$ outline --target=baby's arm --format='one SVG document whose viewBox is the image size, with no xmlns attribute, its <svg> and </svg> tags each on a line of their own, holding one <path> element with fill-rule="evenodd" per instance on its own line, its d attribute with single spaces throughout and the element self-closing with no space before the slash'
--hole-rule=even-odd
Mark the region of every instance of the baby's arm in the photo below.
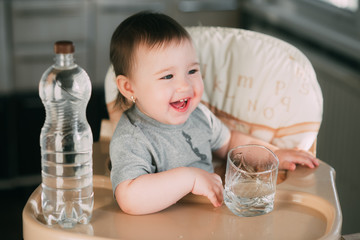
<svg viewBox="0 0 360 240">
<path fill-rule="evenodd" d="M 279 169 L 296 170 L 296 164 L 304 165 L 310 168 L 313 168 L 319 165 L 318 159 L 308 152 L 303 150 L 295 149 L 281 149 L 273 145 L 261 140 L 248 135 L 242 133 L 238 131 L 232 131 L 230 141 L 214 153 L 219 157 L 225 159 L 228 151 L 233 148 L 240 145 L 251 144 L 257 144 L 265 146 L 274 152 L 278 156 L 279 160 Z"/>
<path fill-rule="evenodd" d="M 147 174 L 140 176 L 135 179 L 122 182 L 118 185 L 115 191 L 116 199 L 121 209 L 126 213 L 136 215 L 153 213 L 164 209 L 175 203 L 187 194 L 192 193 L 198 195 L 206 196 L 216 208 L 221 205 L 223 200 L 223 191 L 221 179 L 217 174 L 210 173 L 202 169 L 189 167 L 181 167 L 162 172 L 151 174 Z"/>
</svg>

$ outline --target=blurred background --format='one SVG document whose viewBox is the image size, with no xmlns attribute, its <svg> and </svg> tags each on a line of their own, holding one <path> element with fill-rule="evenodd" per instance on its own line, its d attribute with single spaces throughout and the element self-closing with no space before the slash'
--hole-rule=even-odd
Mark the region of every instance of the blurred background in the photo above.
<svg viewBox="0 0 360 240">
<path fill-rule="evenodd" d="M 75 44 L 75 61 L 87 71 L 92 81 L 93 91 L 87 110 L 88 120 L 92 128 L 95 142 L 99 139 L 100 120 L 107 117 L 105 102 L 103 82 L 109 63 L 109 44 L 112 33 L 118 24 L 127 17 L 141 10 L 152 10 L 168 14 L 185 26 L 195 25 L 237 27 L 265 33 L 287 41 L 303 51 L 313 64 L 323 92 L 324 102 L 323 122 L 318 137 L 317 156 L 332 166 L 336 171 L 336 184 L 343 215 L 343 234 L 360 233 L 360 181 L 357 177 L 360 170 L 360 14 L 359 0 L 119 0 L 0 0 L 0 169 L 0 201 L 3 216 L 0 220 L 2 239 L 22 239 L 21 211 L 32 191 L 41 183 L 41 171 L 39 137 L 41 128 L 45 119 L 45 111 L 38 94 L 38 85 L 41 75 L 53 62 L 53 43 L 58 40 L 72 40 Z"/>
</svg>

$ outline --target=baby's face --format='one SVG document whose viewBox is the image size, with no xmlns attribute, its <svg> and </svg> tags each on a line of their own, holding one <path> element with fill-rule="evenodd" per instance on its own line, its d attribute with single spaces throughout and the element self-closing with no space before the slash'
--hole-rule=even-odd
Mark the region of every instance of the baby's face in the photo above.
<svg viewBox="0 0 360 240">
<path fill-rule="evenodd" d="M 203 83 L 198 60 L 195 49 L 190 41 L 184 40 L 179 44 L 173 43 L 157 48 L 150 49 L 142 44 L 136 52 L 136 62 L 133 69 L 130 80 L 136 99 L 136 105 L 143 113 L 156 120 L 162 123 L 174 125 L 183 123 L 187 120 L 191 113 L 199 105 L 203 91 Z"/>
</svg>

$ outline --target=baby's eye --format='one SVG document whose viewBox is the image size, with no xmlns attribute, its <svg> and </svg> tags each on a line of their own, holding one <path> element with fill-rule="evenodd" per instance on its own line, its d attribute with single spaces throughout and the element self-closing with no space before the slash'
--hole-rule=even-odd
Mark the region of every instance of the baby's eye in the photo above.
<svg viewBox="0 0 360 240">
<path fill-rule="evenodd" d="M 167 75 L 161 78 L 162 79 L 168 80 L 173 78 L 173 76 L 174 75 L 171 74 Z"/>
<path fill-rule="evenodd" d="M 197 69 L 193 69 L 189 71 L 189 74 L 194 74 L 199 71 Z"/>
</svg>

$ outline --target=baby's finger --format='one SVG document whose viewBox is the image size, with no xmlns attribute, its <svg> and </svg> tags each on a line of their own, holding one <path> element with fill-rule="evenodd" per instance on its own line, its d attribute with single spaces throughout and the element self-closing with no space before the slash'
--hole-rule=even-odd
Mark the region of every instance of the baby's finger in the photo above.
<svg viewBox="0 0 360 240">
<path fill-rule="evenodd" d="M 319 163 L 318 159 L 309 152 L 302 150 L 297 150 L 296 154 L 293 157 L 292 162 L 296 163 L 297 164 L 305 165 L 311 168 L 315 168 L 314 167 L 319 165 Z"/>
<path fill-rule="evenodd" d="M 220 185 L 222 185 L 222 180 L 220 176 L 218 174 L 214 173 L 213 174 L 213 175 L 215 179 L 216 182 Z"/>
<path fill-rule="evenodd" d="M 319 166 L 320 163 L 318 158 L 314 157 L 312 158 L 312 162 L 313 162 L 315 166 Z"/>
<path fill-rule="evenodd" d="M 218 194 L 220 193 L 214 191 L 214 192 L 209 193 L 209 195 L 207 197 L 213 205 L 214 207 L 218 207 L 222 205 L 223 200 L 222 198 L 222 194 Z"/>
<path fill-rule="evenodd" d="M 295 158 L 293 162 L 297 164 L 299 164 L 303 166 L 306 166 L 310 168 L 315 168 L 316 165 L 315 164 L 311 158 L 303 157 L 304 156 L 300 156 L 296 158 Z"/>
<path fill-rule="evenodd" d="M 221 206 L 223 202 L 223 186 L 222 182 L 221 177 L 217 175 L 218 179 L 217 177 L 218 183 L 216 187 L 215 186 L 215 191 L 218 204 L 217 206 Z"/>
<path fill-rule="evenodd" d="M 302 156 L 311 160 L 314 164 L 318 166 L 319 164 L 319 162 L 317 158 L 310 152 L 303 150 L 298 150 L 298 153 L 302 155 Z"/>
<path fill-rule="evenodd" d="M 284 162 L 280 162 L 279 169 L 281 169 L 293 171 L 297 168 L 296 167 L 295 163 L 294 163 L 287 161 L 282 161 Z"/>
</svg>

